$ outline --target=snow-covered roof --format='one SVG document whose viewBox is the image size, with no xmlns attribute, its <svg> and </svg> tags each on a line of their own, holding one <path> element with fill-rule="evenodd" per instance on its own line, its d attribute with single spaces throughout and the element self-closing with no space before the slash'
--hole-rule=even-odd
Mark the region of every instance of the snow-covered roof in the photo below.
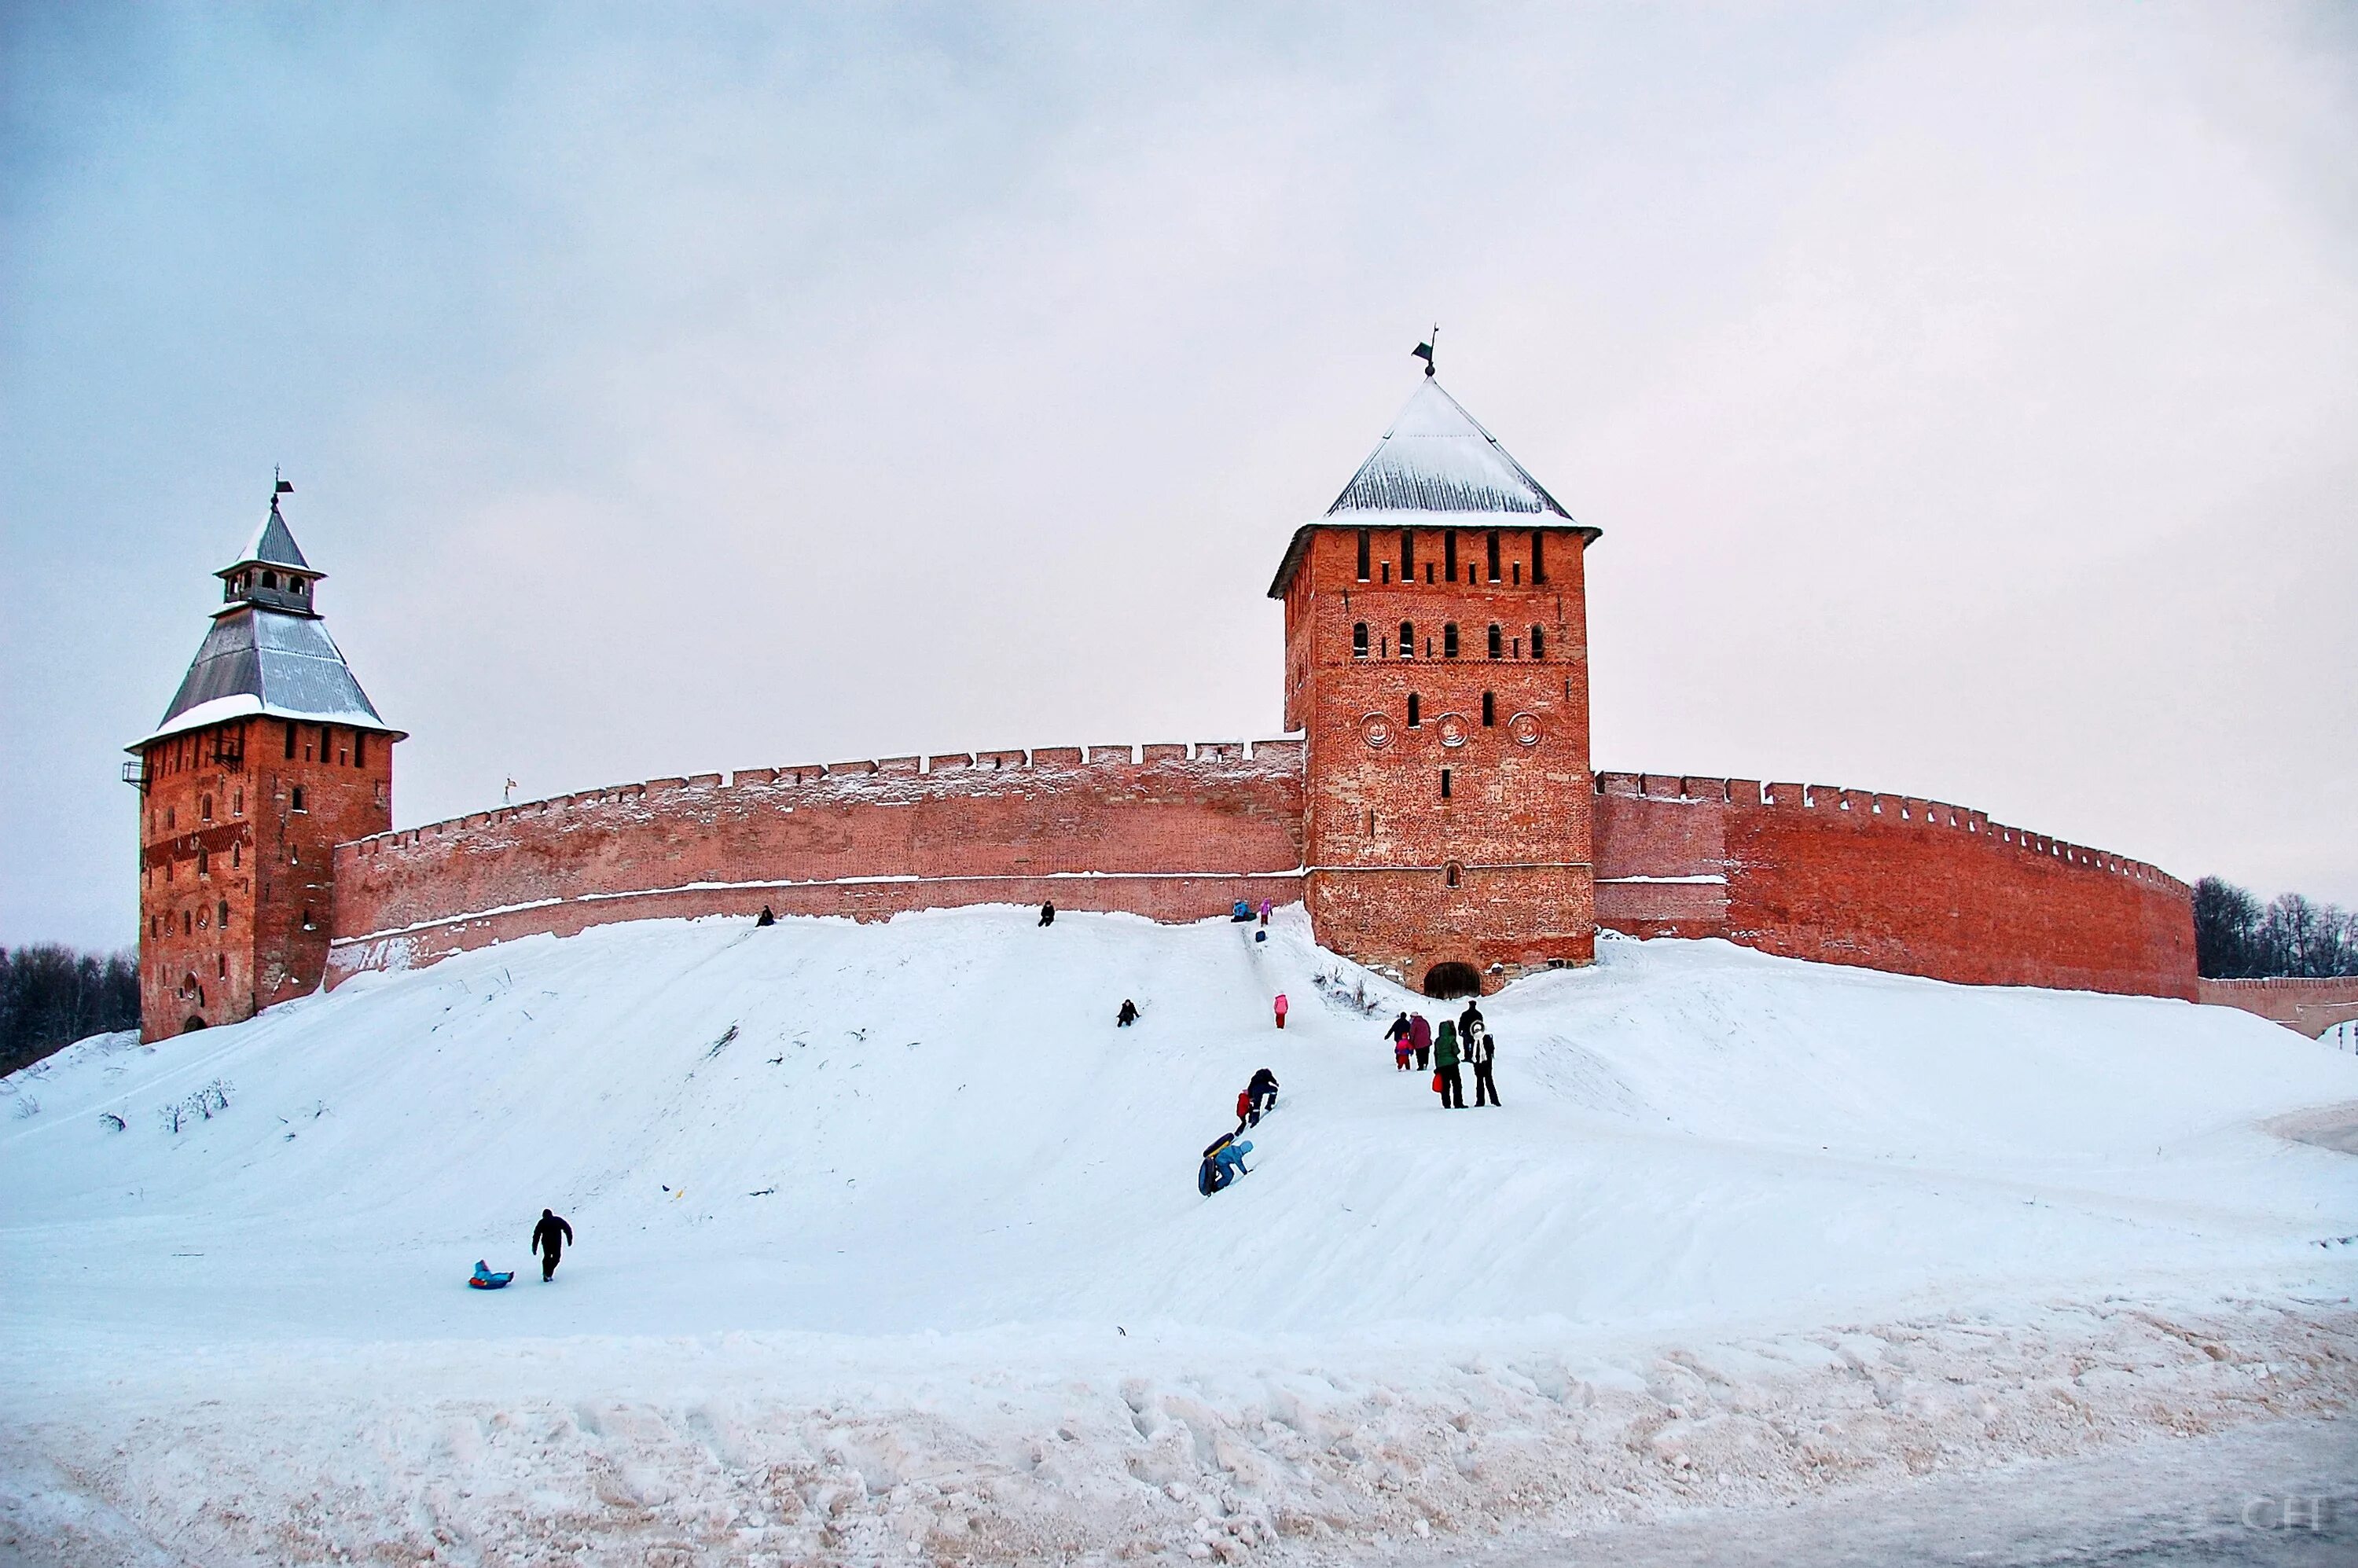
<svg viewBox="0 0 2358 1568">
<path fill-rule="evenodd" d="M 268 514 L 245 551 L 219 575 L 224 575 L 250 563 L 261 563 L 290 568 L 317 576 L 308 566 L 281 514 L 275 494 Z"/>
<path fill-rule="evenodd" d="M 241 717 L 264 716 L 349 726 L 398 734 L 384 722 L 349 669 L 321 620 L 245 603 L 218 616 L 157 729 L 128 749 L 136 752 L 154 741 Z"/>
<path fill-rule="evenodd" d="M 1578 523 L 1437 381 L 1426 377 L 1320 522 L 1296 530 L 1269 594 L 1282 599 L 1314 529 L 1320 526 L 1429 528 L 1560 527 L 1575 530 L 1594 540 L 1602 531 Z"/>
<path fill-rule="evenodd" d="M 1550 514 L 1571 521 L 1562 506 L 1434 379 L 1426 378 L 1328 511 L 1327 516 L 1344 521 L 1343 514 L 1371 512 L 1422 512 Z"/>
</svg>

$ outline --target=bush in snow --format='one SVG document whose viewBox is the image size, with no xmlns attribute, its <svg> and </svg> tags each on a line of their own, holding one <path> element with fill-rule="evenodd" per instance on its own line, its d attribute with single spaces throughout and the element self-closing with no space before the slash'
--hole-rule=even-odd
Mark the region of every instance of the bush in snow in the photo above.
<svg viewBox="0 0 2358 1568">
<path fill-rule="evenodd" d="M 234 1086 L 218 1077 L 175 1104 L 159 1108 L 159 1122 L 168 1133 L 176 1134 L 196 1119 L 211 1119 L 216 1111 L 227 1109 Z"/>
<path fill-rule="evenodd" d="M 12 1114 L 17 1119 L 28 1119 L 38 1114 L 40 1108 L 38 1101 L 30 1096 L 22 1096 L 16 1099 Z"/>
</svg>

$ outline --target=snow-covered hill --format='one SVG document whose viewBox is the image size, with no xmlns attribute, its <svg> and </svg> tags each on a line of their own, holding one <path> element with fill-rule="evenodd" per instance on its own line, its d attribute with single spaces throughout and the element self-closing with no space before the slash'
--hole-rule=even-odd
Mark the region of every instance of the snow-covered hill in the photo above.
<svg viewBox="0 0 2358 1568">
<path fill-rule="evenodd" d="M 1223 1553 L 1604 1504 L 1798 1486 L 1898 1463 L 1906 1446 L 2038 1445 L 2044 1377 L 2102 1346 L 2126 1382 L 2078 1387 L 2088 1423 L 2347 1396 L 2329 1358 L 2271 1390 L 2240 1368 L 2239 1335 L 2296 1359 L 2350 1282 L 2358 1163 L 2259 1127 L 2281 1113 L 2358 1098 L 2358 1062 L 2241 1013 L 2158 1000 L 1968 988 L 1772 959 L 1717 943 L 1606 943 L 1595 968 L 1540 976 L 1487 1002 L 1505 1108 L 1444 1112 L 1422 1075 L 1395 1073 L 1381 1029 L 1410 999 L 1315 947 L 1296 909 L 1258 946 L 1245 928 L 973 908 L 874 925 L 662 921 L 502 946 L 150 1047 L 109 1036 L 15 1077 L 0 1134 L 0 1275 L 12 1463 L 21 1527 L 255 1560 L 402 1541 L 464 1560 L 576 1536 L 622 1561 L 676 1535 L 693 1561 L 924 1549 L 942 1557 L 1218 1543 Z M 1244 1183 L 1206 1201 L 1194 1190 L 1195 1158 L 1260 1065 L 1284 1085 Z M 544 1205 L 578 1231 L 556 1285 L 539 1284 L 525 1240 Z M 1861 1389 L 1888 1442 L 1809 1434 Z M 503 1294 L 461 1287 L 476 1258 L 524 1272 Z M 1729 1450 L 1701 1471 L 1680 1443 L 1713 1434 Z"/>
</svg>

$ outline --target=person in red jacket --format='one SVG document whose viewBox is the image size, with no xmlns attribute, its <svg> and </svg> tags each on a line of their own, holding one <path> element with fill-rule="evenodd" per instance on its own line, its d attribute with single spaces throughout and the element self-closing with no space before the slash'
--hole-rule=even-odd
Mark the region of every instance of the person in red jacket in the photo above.
<svg viewBox="0 0 2358 1568">
<path fill-rule="evenodd" d="M 1276 995 L 1274 1000 L 1274 1015 L 1276 1027 L 1281 1030 L 1284 1028 L 1290 1003 L 1285 993 L 1281 992 Z"/>
</svg>

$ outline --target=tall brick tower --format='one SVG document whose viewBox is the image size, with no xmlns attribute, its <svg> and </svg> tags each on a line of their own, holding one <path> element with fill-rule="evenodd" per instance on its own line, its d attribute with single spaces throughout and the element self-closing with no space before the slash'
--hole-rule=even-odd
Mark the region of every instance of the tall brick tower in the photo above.
<svg viewBox="0 0 2358 1568">
<path fill-rule="evenodd" d="M 393 744 L 406 737 L 384 724 L 348 668 L 314 606 L 320 573 L 309 567 L 283 519 L 275 492 L 268 514 L 247 550 L 221 572 L 224 602 L 158 728 L 133 746 L 123 776 L 141 788 L 140 939 L 143 1037 L 151 1040 L 189 1029 L 244 1020 L 262 1008 L 316 989 L 324 975 L 333 901 L 331 846 L 390 828 Z"/>
<path fill-rule="evenodd" d="M 1578 524 L 1427 372 L 1418 390 L 1323 519 L 1295 531 L 1269 593 L 1286 605 L 1286 727 L 1306 733 L 1306 903 L 1321 942 L 1433 995 L 1466 995 L 1535 968 L 1593 958 L 1595 924 L 1584 552 L 1601 530 Z"/>
</svg>

